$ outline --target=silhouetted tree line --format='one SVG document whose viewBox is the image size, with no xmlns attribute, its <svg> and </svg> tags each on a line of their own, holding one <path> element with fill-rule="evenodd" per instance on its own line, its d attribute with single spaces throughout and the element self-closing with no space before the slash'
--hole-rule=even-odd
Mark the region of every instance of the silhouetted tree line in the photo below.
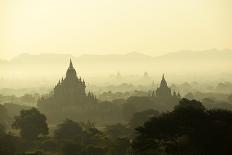
<svg viewBox="0 0 232 155">
<path fill-rule="evenodd" d="M 94 123 L 89 121 L 83 122 L 77 122 L 73 120 L 66 119 L 54 127 L 48 125 L 46 116 L 35 108 L 25 110 L 21 110 L 20 114 L 15 117 L 11 127 L 6 128 L 7 124 L 3 120 L 7 120 L 7 112 L 4 112 L 4 106 L 0 106 L 0 111 L 3 111 L 0 115 L 1 120 L 0 133 L 0 154 L 3 155 L 157 155 L 220 155 L 228 155 L 232 154 L 232 112 L 220 109 L 214 109 L 208 110 L 203 106 L 201 102 L 194 100 L 182 99 L 173 111 L 161 113 L 154 109 L 144 109 L 144 111 L 137 112 L 124 124 L 119 123 L 108 125 L 102 128 L 96 127 Z"/>
<path fill-rule="evenodd" d="M 39 110 L 44 113 L 47 117 L 50 124 L 55 124 L 65 119 L 65 118 L 69 118 L 76 121 L 86 121 L 90 120 L 94 122 L 98 122 L 104 125 L 109 124 L 113 124 L 121 122 L 128 122 L 136 112 L 141 112 L 147 110 L 153 109 L 159 111 L 166 111 L 171 109 L 178 104 L 178 100 L 173 100 L 173 98 L 168 98 L 164 100 L 150 96 L 132 96 L 127 99 L 120 99 L 109 101 L 98 101 L 98 103 L 94 104 L 72 105 L 74 106 L 66 105 L 59 106 L 51 105 L 53 106 L 48 105 L 44 108 L 39 107 Z"/>
<path fill-rule="evenodd" d="M 36 93 L 34 94 L 25 94 L 22 96 L 16 97 L 18 96 L 12 95 L 8 96 L 0 94 L 0 103 L 11 103 L 22 104 L 30 106 L 36 105 L 37 103 L 37 101 L 40 96 L 40 95 Z"/>
<path fill-rule="evenodd" d="M 232 154 L 232 112 L 230 111 L 218 109 L 206 110 L 204 106 L 199 102 L 194 100 L 182 99 L 172 112 L 163 113 L 158 117 L 154 117 L 147 122 L 142 126 L 136 129 L 137 135 L 133 142 L 132 146 L 134 150 L 136 155 L 144 155 L 165 154 L 180 155 L 184 154 L 193 155 L 220 155 L 218 154 L 228 155 Z"/>
</svg>

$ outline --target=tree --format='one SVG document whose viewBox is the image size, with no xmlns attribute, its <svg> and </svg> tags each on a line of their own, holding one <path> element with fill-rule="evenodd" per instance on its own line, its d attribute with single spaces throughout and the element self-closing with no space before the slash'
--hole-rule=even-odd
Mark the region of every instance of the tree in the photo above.
<svg viewBox="0 0 232 155">
<path fill-rule="evenodd" d="M 205 154 L 218 155 L 216 154 L 230 155 L 232 152 L 231 146 L 232 140 L 232 112 L 224 110 L 205 110 L 205 109 L 200 102 L 194 100 L 182 99 L 172 112 L 169 112 L 162 114 L 158 117 L 154 117 L 149 121 L 145 123 L 143 127 L 137 128 L 137 135 L 133 142 L 132 146 L 136 154 L 141 155 L 147 155 L 162 154 L 162 153 L 174 155 L 181 154 L 196 155 L 201 154 Z"/>
<path fill-rule="evenodd" d="M 63 123 L 59 124 L 55 130 L 54 133 L 55 138 L 62 139 L 71 139 L 83 136 L 84 133 L 82 128 L 79 123 L 76 122 L 68 119 L 66 119 Z"/>
<path fill-rule="evenodd" d="M 231 93 L 228 97 L 228 100 L 231 104 L 232 102 L 232 95 Z"/>
<path fill-rule="evenodd" d="M 4 134 L 6 135 L 1 135 L 0 138 L 0 154 L 3 155 L 14 155 L 16 151 L 16 140 L 18 140 L 14 137 L 10 135 Z"/>
<path fill-rule="evenodd" d="M 127 121 L 129 121 L 132 117 L 134 113 L 146 110 L 151 109 L 157 108 L 157 106 L 151 98 L 146 96 L 132 96 L 127 99 L 125 104 L 123 104 L 123 111 L 124 119 Z"/>
<path fill-rule="evenodd" d="M 6 133 L 5 127 L 1 124 L 0 125 L 0 136 L 7 134 Z"/>
<path fill-rule="evenodd" d="M 113 140 L 112 144 L 108 147 L 110 147 L 110 154 L 115 155 L 126 155 L 128 152 L 130 147 L 130 143 L 129 138 L 118 138 L 114 140 Z"/>
<path fill-rule="evenodd" d="M 140 112 L 135 113 L 132 118 L 129 122 L 129 126 L 133 129 L 134 129 L 140 126 L 143 126 L 144 123 L 150 119 L 150 118 L 155 117 L 159 115 L 159 112 L 155 110 L 151 109 L 150 109 L 148 110 L 147 110 Z"/>
<path fill-rule="evenodd" d="M 194 97 L 193 93 L 190 92 L 186 94 L 185 97 L 186 98 L 190 100 L 194 99 Z"/>
<path fill-rule="evenodd" d="M 103 147 L 100 147 L 92 145 L 88 145 L 83 152 L 83 154 L 81 155 L 104 155 L 106 151 L 107 150 Z"/>
<path fill-rule="evenodd" d="M 0 105 L 0 128 L 4 127 L 2 128 L 4 128 L 8 127 L 9 121 L 8 111 L 7 110 L 4 105 Z"/>
<path fill-rule="evenodd" d="M 20 131 L 20 135 L 24 138 L 29 140 L 33 140 L 37 138 L 40 134 L 43 135 L 47 135 L 48 133 L 48 126 L 46 122 L 46 116 L 38 111 L 36 108 L 32 108 L 28 110 L 21 110 L 20 115 L 15 117 L 15 120 L 12 125 L 13 128 L 21 130 Z"/>
<path fill-rule="evenodd" d="M 189 100 L 185 98 L 181 99 L 183 100 L 180 100 L 178 105 L 174 107 L 176 108 L 174 108 L 175 110 L 173 111 L 184 110 L 189 110 L 204 111 L 205 109 L 205 108 L 202 104 L 201 102 L 194 100 Z"/>
<path fill-rule="evenodd" d="M 107 136 L 113 139 L 128 137 L 130 132 L 130 131 L 131 130 L 124 125 L 119 123 L 118 124 L 106 126 L 105 132 Z"/>
<path fill-rule="evenodd" d="M 77 143 L 71 142 L 67 142 L 67 144 L 66 142 L 62 148 L 62 151 L 63 155 L 82 155 L 83 153 L 83 149 L 81 145 Z"/>
</svg>

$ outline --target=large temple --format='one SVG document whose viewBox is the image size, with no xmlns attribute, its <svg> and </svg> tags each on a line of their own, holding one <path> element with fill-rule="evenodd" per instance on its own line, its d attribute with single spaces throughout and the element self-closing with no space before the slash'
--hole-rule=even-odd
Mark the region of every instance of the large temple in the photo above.
<svg viewBox="0 0 232 155">
<path fill-rule="evenodd" d="M 57 84 L 54 88 L 54 89 L 48 97 L 43 97 L 38 101 L 38 105 L 41 106 L 46 106 L 46 104 L 54 104 L 58 106 L 61 105 L 67 105 L 65 106 L 72 105 L 81 105 L 91 103 L 95 103 L 96 101 L 96 97 L 91 93 L 86 94 L 86 89 L 85 91 L 86 86 L 85 81 L 76 75 L 78 74 L 73 66 L 71 59 L 70 58 L 70 63 L 68 68 L 66 72 L 66 77 L 63 79 L 59 80 Z"/>
</svg>

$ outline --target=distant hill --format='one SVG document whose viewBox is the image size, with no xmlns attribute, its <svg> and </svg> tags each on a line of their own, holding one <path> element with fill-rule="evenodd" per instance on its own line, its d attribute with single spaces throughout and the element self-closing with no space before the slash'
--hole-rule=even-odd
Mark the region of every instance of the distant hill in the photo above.
<svg viewBox="0 0 232 155">
<path fill-rule="evenodd" d="M 168 67 L 163 67 L 168 70 L 172 68 L 174 71 L 182 71 L 183 73 L 186 71 L 193 73 L 198 73 L 196 72 L 200 71 L 204 73 L 216 73 L 220 74 L 223 72 L 231 72 L 232 62 L 232 50 L 220 50 L 212 49 L 214 50 L 196 51 L 183 51 L 172 53 L 157 57 L 153 60 L 155 60 L 157 64 L 161 64 Z"/>
<path fill-rule="evenodd" d="M 77 58 L 77 60 L 82 61 L 96 61 L 94 62 L 100 61 L 100 62 L 104 61 L 113 62 L 128 61 L 130 62 L 131 61 L 147 61 L 147 60 L 149 61 L 153 59 L 153 57 L 140 53 L 136 52 L 132 52 L 127 54 L 122 55 L 118 54 L 106 55 L 83 55 Z"/>
<path fill-rule="evenodd" d="M 69 54 L 42 54 L 36 55 L 26 54 L 22 54 L 12 59 L 7 62 L 0 60 L 0 66 L 4 72 L 11 76 L 16 72 L 20 75 L 27 76 L 27 75 L 40 76 L 44 77 L 45 76 L 53 75 L 55 76 L 64 74 L 69 62 L 69 59 L 72 58 L 74 65 L 80 74 L 89 75 L 107 75 L 119 72 L 123 74 L 142 74 L 146 71 L 153 74 L 170 73 L 186 73 L 190 72 L 194 73 L 201 72 L 214 72 L 219 74 L 224 71 L 231 71 L 232 63 L 232 50 L 214 50 L 198 51 L 185 51 L 175 52 L 156 57 L 149 56 L 138 52 L 133 52 L 126 54 L 98 55 L 84 55 L 77 57 L 75 57 Z"/>
<path fill-rule="evenodd" d="M 132 52 L 124 55 L 117 54 L 107 55 L 82 55 L 79 57 L 75 57 L 70 54 L 44 54 L 34 55 L 25 53 L 17 56 L 10 60 L 9 62 L 13 64 L 18 64 L 16 63 L 24 64 L 28 64 L 28 63 L 32 64 L 36 64 L 40 63 L 45 64 L 56 64 L 67 63 L 67 62 L 70 58 L 74 61 L 80 62 L 84 62 L 85 63 L 89 61 L 94 62 L 104 62 L 108 61 L 109 62 L 128 61 L 144 61 L 151 60 L 154 58 L 137 52 Z"/>
<path fill-rule="evenodd" d="M 155 59 L 159 61 L 170 61 L 168 60 L 175 61 L 188 61 L 186 62 L 193 61 L 206 61 L 204 62 L 213 61 L 217 61 L 215 62 L 222 61 L 230 61 L 232 57 L 232 50 L 228 49 L 229 50 L 221 50 L 211 49 L 213 50 L 197 51 L 183 51 L 170 53 L 162 56 L 156 57 Z"/>
<path fill-rule="evenodd" d="M 76 57 L 70 54 L 44 54 L 34 55 L 25 53 L 17 56 L 10 60 L 9 59 L 9 63 L 15 64 L 19 63 L 24 64 L 32 63 L 30 64 L 36 64 L 40 63 L 45 64 L 56 64 L 67 63 L 67 61 L 71 58 L 75 61 L 87 63 L 88 61 L 93 62 L 119 62 L 123 61 L 128 62 L 134 61 L 138 62 L 149 61 L 157 61 L 155 62 L 169 61 L 174 62 L 172 61 L 177 61 L 181 64 L 181 61 L 186 62 L 203 61 L 207 62 L 214 61 L 218 62 L 223 61 L 230 61 L 232 57 L 232 50 L 220 50 L 212 49 L 214 50 L 198 51 L 186 51 L 174 52 L 166 54 L 161 56 L 155 57 L 150 56 L 137 52 L 133 52 L 126 54 L 120 54 L 98 55 L 82 55 L 78 57 Z M 0 63 L 3 63 L 7 61 L 5 61 L 0 59 Z"/>
</svg>

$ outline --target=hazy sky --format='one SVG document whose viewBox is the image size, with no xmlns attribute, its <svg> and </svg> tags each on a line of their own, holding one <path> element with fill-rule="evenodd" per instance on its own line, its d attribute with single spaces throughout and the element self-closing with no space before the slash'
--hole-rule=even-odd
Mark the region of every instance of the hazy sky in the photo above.
<svg viewBox="0 0 232 155">
<path fill-rule="evenodd" d="M 136 51 L 151 55 L 160 55 L 169 52 L 186 49 L 195 50 L 201 50 L 213 48 L 232 48 L 232 0 L 0 0 L 0 18 L 2 23 L 0 25 L 0 58 L 10 58 L 21 53 L 70 53 L 77 56 L 83 54 L 127 53 L 132 51 Z"/>
</svg>

